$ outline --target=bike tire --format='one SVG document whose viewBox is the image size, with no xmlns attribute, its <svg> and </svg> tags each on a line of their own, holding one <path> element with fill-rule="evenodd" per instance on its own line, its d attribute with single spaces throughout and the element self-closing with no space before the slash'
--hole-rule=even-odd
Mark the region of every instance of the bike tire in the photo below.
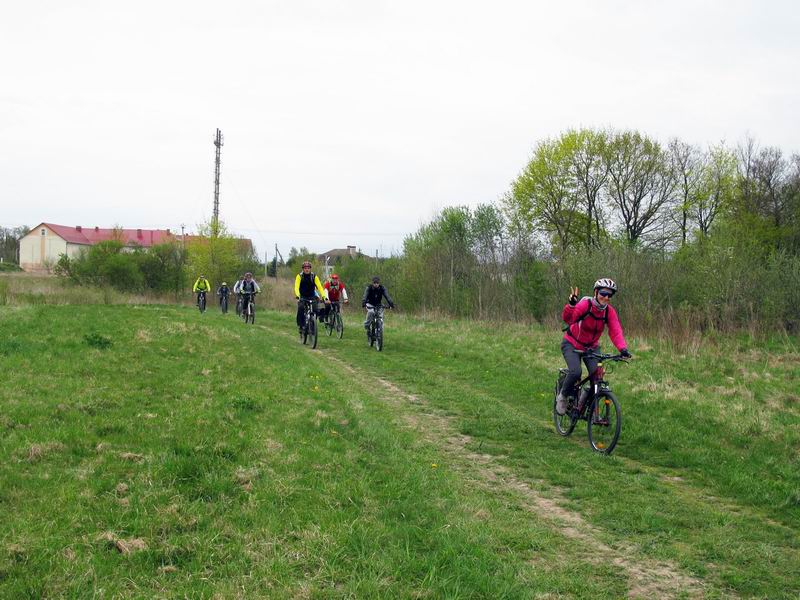
<svg viewBox="0 0 800 600">
<path fill-rule="evenodd" d="M 250 324 L 254 324 L 255 318 L 255 311 L 254 307 L 250 304 L 248 311 L 249 320 Z"/>
<path fill-rule="evenodd" d="M 228 310 L 228 304 L 226 300 L 223 300 L 223 301 L 221 305 L 222 314 L 227 314 Z"/>
<path fill-rule="evenodd" d="M 309 322 L 309 333 L 311 348 L 316 350 L 318 339 L 318 331 L 317 324 L 315 319 L 311 319 Z"/>
<path fill-rule="evenodd" d="M 559 383 L 557 383 L 554 390 L 554 395 L 552 411 L 555 427 L 558 434 L 564 437 L 566 437 L 572 434 L 575 428 L 578 418 L 573 415 L 573 407 L 572 402 L 568 403 L 567 409 L 564 415 L 559 415 L 556 410 L 556 400 L 560 387 Z"/>
<path fill-rule="evenodd" d="M 344 330 L 343 321 L 340 314 L 337 312 L 335 315 L 335 320 L 334 325 L 337 335 L 338 339 L 342 339 Z"/>
<path fill-rule="evenodd" d="M 206 304 L 205 295 L 200 297 L 198 305 L 200 313 L 204 313 L 206 308 Z"/>
<path fill-rule="evenodd" d="M 327 336 L 332 336 L 335 329 L 335 313 L 331 312 L 328 316 L 327 320 L 324 322 L 324 326 L 327 332 Z"/>
<path fill-rule="evenodd" d="M 384 345 L 383 332 L 383 328 L 377 328 L 375 335 L 375 346 L 377 351 L 380 352 L 383 350 Z"/>
<path fill-rule="evenodd" d="M 620 406 L 618 401 L 611 391 L 601 391 L 592 402 L 587 417 L 587 433 L 590 445 L 594 451 L 604 454 L 612 453 L 620 437 L 622 418 Z"/>
</svg>

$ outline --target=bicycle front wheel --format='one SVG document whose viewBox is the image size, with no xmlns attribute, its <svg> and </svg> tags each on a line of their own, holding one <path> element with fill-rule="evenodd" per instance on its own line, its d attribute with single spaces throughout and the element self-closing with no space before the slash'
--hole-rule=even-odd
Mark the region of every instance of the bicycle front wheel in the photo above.
<svg viewBox="0 0 800 600">
<path fill-rule="evenodd" d="M 375 346 L 377 351 L 382 351 L 384 346 L 383 331 L 383 327 L 378 327 L 380 328 L 376 328 L 375 335 Z"/>
<path fill-rule="evenodd" d="M 324 323 L 325 328 L 329 337 L 332 335 L 335 329 L 335 312 L 331 311 Z"/>
<path fill-rule="evenodd" d="M 250 324 L 254 324 L 255 316 L 255 309 L 251 302 L 248 308 L 248 315 Z"/>
<path fill-rule="evenodd" d="M 567 409 L 564 415 L 559 415 L 556 410 L 556 400 L 560 387 L 558 383 L 557 383 L 554 390 L 554 397 L 552 410 L 555 427 L 558 434 L 565 437 L 571 435 L 576 425 L 578 418 L 572 414 L 574 413 L 572 402 L 568 403 Z"/>
<path fill-rule="evenodd" d="M 317 346 L 318 338 L 318 331 L 316 319 L 311 318 L 308 324 L 309 332 L 309 343 L 314 350 Z"/>
<path fill-rule="evenodd" d="M 594 400 L 587 416 L 587 430 L 589 442 L 593 450 L 605 454 L 610 454 L 614 449 L 618 441 L 621 430 L 621 409 L 615 396 L 609 391 L 599 392 Z"/>
<path fill-rule="evenodd" d="M 335 315 L 334 327 L 336 331 L 338 338 L 342 340 L 344 327 L 343 326 L 343 321 L 338 311 Z"/>
</svg>

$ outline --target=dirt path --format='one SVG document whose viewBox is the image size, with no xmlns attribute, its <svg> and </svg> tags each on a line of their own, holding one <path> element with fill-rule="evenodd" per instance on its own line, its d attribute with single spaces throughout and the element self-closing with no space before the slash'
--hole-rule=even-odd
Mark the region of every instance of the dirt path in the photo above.
<svg viewBox="0 0 800 600">
<path fill-rule="evenodd" d="M 704 594 L 702 582 L 682 572 L 673 564 L 642 557 L 632 545 L 617 544 L 612 547 L 601 541 L 601 532 L 585 521 L 580 514 L 563 507 L 565 503 L 558 490 L 542 482 L 526 482 L 518 478 L 492 455 L 477 453 L 469 449 L 472 437 L 459 433 L 454 419 L 431 409 L 423 397 L 406 392 L 389 380 L 372 375 L 330 354 L 320 352 L 322 356 L 363 381 L 370 380 L 378 382 L 384 389 L 383 399 L 394 407 L 407 426 L 412 428 L 422 437 L 456 459 L 462 471 L 471 471 L 479 476 L 481 484 L 491 491 L 512 491 L 520 500 L 523 506 L 538 518 L 543 518 L 564 535 L 585 544 L 592 554 L 605 557 L 610 563 L 626 573 L 629 581 L 629 598 L 672 598 L 681 597 L 702 598 Z"/>
</svg>

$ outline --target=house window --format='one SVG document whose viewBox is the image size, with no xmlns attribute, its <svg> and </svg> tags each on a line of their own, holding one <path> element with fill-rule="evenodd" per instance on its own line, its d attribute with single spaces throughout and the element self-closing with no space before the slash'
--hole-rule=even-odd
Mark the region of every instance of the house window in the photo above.
<svg viewBox="0 0 800 600">
<path fill-rule="evenodd" d="M 44 236 L 46 235 L 46 229 L 42 228 L 41 231 L 41 235 Z"/>
</svg>

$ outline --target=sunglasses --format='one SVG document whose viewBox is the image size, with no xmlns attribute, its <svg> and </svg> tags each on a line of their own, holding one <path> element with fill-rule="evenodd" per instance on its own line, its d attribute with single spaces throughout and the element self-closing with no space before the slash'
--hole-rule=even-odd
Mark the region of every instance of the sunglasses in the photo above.
<svg viewBox="0 0 800 600">
<path fill-rule="evenodd" d="M 609 298 L 613 297 L 614 293 L 615 292 L 607 291 L 599 291 L 598 294 L 603 297 Z"/>
</svg>

